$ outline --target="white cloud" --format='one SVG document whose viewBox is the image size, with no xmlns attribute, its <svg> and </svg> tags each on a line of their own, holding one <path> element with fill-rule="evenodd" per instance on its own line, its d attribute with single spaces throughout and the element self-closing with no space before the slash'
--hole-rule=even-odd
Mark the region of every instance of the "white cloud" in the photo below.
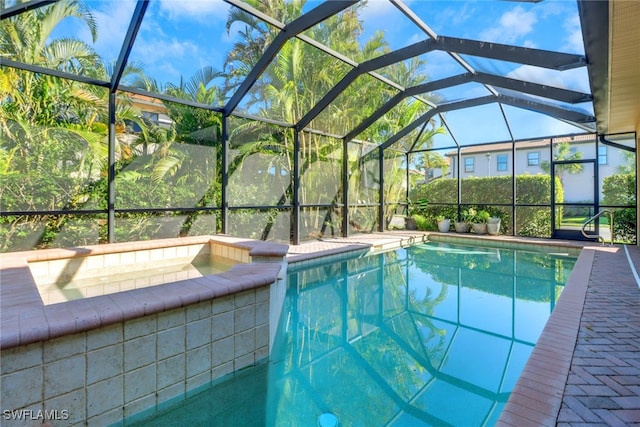
<svg viewBox="0 0 640 427">
<path fill-rule="evenodd" d="M 387 0 L 371 0 L 361 9 L 359 17 L 366 23 L 375 20 L 384 19 L 397 13 L 397 9 L 392 3 Z"/>
<path fill-rule="evenodd" d="M 136 0 L 123 0 L 121 1 L 108 3 L 108 9 L 102 10 L 98 9 L 90 11 L 96 20 L 98 31 L 98 38 L 94 45 L 91 41 L 91 34 L 85 25 L 81 26 L 78 30 L 78 38 L 92 45 L 105 62 L 115 61 L 119 54 L 135 8 Z M 92 2 L 88 5 L 105 5 L 105 3 L 96 3 Z"/>
<path fill-rule="evenodd" d="M 508 73 L 507 77 L 523 80 L 555 87 L 569 89 L 589 93 L 589 80 L 587 71 L 585 67 L 563 71 L 559 71 L 548 69 L 527 65 L 523 65 Z"/>
<path fill-rule="evenodd" d="M 192 43 L 175 39 L 167 39 L 157 38 L 152 40 L 145 39 L 141 39 L 137 41 L 130 59 L 145 64 L 145 70 L 154 78 L 161 82 L 171 81 L 176 82 L 181 75 L 187 79 L 201 66 L 193 62 L 199 61 L 202 55 L 198 47 Z"/>
<path fill-rule="evenodd" d="M 584 46 L 579 16 L 575 15 L 566 20 L 564 25 L 567 31 L 567 38 L 563 46 L 563 50 L 570 53 L 584 54 Z"/>
<path fill-rule="evenodd" d="M 453 36 L 450 32 L 449 28 L 460 28 L 468 22 L 478 12 L 473 4 L 469 3 L 465 3 L 461 10 L 456 7 L 444 7 L 439 10 L 433 18 L 431 22 L 427 22 L 427 25 L 430 25 L 438 35 L 449 36 Z M 463 36 L 467 37 L 469 36 L 463 35 Z"/>
<path fill-rule="evenodd" d="M 407 38 L 408 42 L 408 45 L 416 43 L 421 41 L 425 39 L 425 37 L 424 33 L 420 32 L 418 33 L 414 33 L 409 37 Z"/>
<path fill-rule="evenodd" d="M 374 32 L 379 31 L 384 32 L 384 39 L 392 50 L 398 49 L 427 38 L 428 36 L 417 28 L 413 23 L 388 0 L 371 0 L 359 10 L 359 18 L 363 24 L 363 33 L 359 40 L 363 43 L 373 36 Z"/>
<path fill-rule="evenodd" d="M 177 62 L 188 57 L 197 57 L 198 50 L 197 46 L 189 42 L 180 41 L 176 39 L 166 40 L 161 40 L 157 39 L 152 41 L 140 40 L 140 45 L 137 50 L 139 55 L 143 62 L 150 64 L 154 64 L 161 62 L 173 61 Z"/>
<path fill-rule="evenodd" d="M 160 8 L 162 12 L 168 14 L 170 18 L 183 17 L 199 20 L 204 20 L 214 18 L 223 20 L 226 19 L 230 6 L 221 0 L 160 0 Z"/>
<path fill-rule="evenodd" d="M 217 69 L 222 69 L 224 56 L 229 43 L 224 26 L 227 7 L 222 7 L 224 19 L 206 18 L 207 9 L 213 4 L 220 4 L 216 1 L 194 1 L 177 11 L 179 2 L 172 0 L 162 0 L 162 4 L 158 2 L 152 2 L 145 14 L 144 20 L 137 37 L 130 57 L 131 61 L 144 64 L 144 70 L 147 75 L 161 83 L 172 82 L 177 83 L 180 77 L 187 79 L 204 66 L 210 65 Z M 201 10 L 202 17 L 195 17 L 191 15 L 196 10 Z"/>
<path fill-rule="evenodd" d="M 504 13 L 500 18 L 499 22 L 499 26 L 491 28 L 485 31 L 480 35 L 480 39 L 493 42 L 509 44 L 514 44 L 515 41 L 520 39 L 530 33 L 533 29 L 533 27 L 537 21 L 537 15 L 532 11 L 527 11 L 521 6 L 517 6 L 509 11 Z"/>
<path fill-rule="evenodd" d="M 560 15 L 567 12 L 568 9 L 572 9 L 569 6 L 568 8 L 569 2 L 557 1 L 551 2 L 545 2 L 544 7 L 540 8 L 541 16 L 543 20 L 556 15 Z"/>
<path fill-rule="evenodd" d="M 434 51 L 427 54 L 426 58 L 427 64 L 427 73 L 431 81 L 432 80 L 439 79 L 466 72 L 467 71 L 446 52 L 442 51 Z"/>
</svg>

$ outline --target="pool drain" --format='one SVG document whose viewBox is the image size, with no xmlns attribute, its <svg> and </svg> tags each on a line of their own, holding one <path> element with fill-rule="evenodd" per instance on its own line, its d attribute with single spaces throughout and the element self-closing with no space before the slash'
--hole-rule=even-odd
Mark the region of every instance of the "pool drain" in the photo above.
<svg viewBox="0 0 640 427">
<path fill-rule="evenodd" d="M 317 422 L 318 427 L 337 427 L 338 425 L 338 419 L 334 414 L 330 413 L 323 413 L 318 417 Z"/>
</svg>

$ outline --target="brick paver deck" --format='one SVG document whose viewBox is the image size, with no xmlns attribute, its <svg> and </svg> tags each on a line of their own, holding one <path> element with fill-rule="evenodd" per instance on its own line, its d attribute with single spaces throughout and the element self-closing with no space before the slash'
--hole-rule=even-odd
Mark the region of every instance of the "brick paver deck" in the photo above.
<svg viewBox="0 0 640 427">
<path fill-rule="evenodd" d="M 557 426 L 589 426 L 604 425 L 621 426 L 640 425 L 640 289 L 632 273 L 624 247 L 616 252 L 596 251 L 581 319 L 577 340 L 557 422 Z M 640 249 L 636 247 L 627 247 L 636 268 L 640 268 Z"/>
</svg>

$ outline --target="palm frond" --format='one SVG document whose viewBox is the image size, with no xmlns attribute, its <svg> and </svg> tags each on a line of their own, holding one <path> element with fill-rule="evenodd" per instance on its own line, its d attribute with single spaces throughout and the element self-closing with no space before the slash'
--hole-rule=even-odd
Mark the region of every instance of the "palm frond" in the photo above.
<svg viewBox="0 0 640 427">
<path fill-rule="evenodd" d="M 151 174 L 151 180 L 155 183 L 161 182 L 167 175 L 174 176 L 178 170 L 182 162 L 182 159 L 172 156 L 165 156 L 158 161 L 154 167 Z"/>
</svg>

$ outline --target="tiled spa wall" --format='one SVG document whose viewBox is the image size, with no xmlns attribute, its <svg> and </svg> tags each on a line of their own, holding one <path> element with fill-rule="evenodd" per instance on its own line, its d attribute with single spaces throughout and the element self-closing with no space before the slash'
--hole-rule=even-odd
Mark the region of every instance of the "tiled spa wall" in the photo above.
<svg viewBox="0 0 640 427">
<path fill-rule="evenodd" d="M 53 425 L 87 425 L 107 425 L 186 393 L 215 379 L 268 357 L 269 347 L 269 303 L 270 287 L 266 286 L 217 299 L 112 325 L 89 331 L 3 351 L 1 355 L 2 426 L 39 425 L 42 421 L 29 419 L 15 420 L 19 415 L 6 412 L 23 410 L 23 418 L 36 418 L 41 410 L 59 419 Z"/>
<path fill-rule="evenodd" d="M 179 245 L 156 248 L 136 248 L 134 245 L 133 250 L 125 250 L 118 252 L 95 254 L 88 256 L 78 256 L 71 258 L 57 258 L 30 262 L 29 267 L 36 283 L 40 285 L 49 285 L 61 281 L 68 281 L 72 277 L 77 280 L 92 277 L 125 273 L 132 270 L 143 270 L 160 263 L 164 265 L 177 265 L 190 262 L 197 256 L 210 255 L 241 263 L 248 263 L 252 260 L 249 249 L 235 247 L 231 244 L 215 241 L 186 245 Z M 176 276 L 176 280 L 188 279 L 186 275 L 182 277 Z M 179 243 L 180 239 L 171 239 Z"/>
<path fill-rule="evenodd" d="M 184 306 L 163 310 L 75 333 L 42 341 L 7 347 L 0 352 L 0 426 L 38 426 L 49 420 L 53 426 L 100 426 L 119 423 L 122 419 L 173 399 L 187 396 L 218 378 L 266 359 L 273 339 L 270 328 L 275 330 L 286 285 L 286 249 L 269 247 L 256 253 L 252 248 L 234 248 L 230 246 L 226 249 L 226 257 L 251 255 L 252 267 L 237 269 L 236 280 L 245 284 L 234 293 L 227 293 Z M 263 271 L 279 271 L 271 284 L 257 285 L 253 278 L 262 277 L 260 263 L 268 263 Z M 216 283 L 232 283 L 226 272 Z M 76 317 L 76 326 L 84 323 Z M 43 307 L 46 312 L 56 305 Z M 225 251 L 223 243 L 220 247 L 221 255 Z M 34 314 L 44 309 L 35 307 Z M 76 301 L 62 304 L 72 306 Z M 280 266 L 274 270 L 274 263 Z"/>
</svg>

